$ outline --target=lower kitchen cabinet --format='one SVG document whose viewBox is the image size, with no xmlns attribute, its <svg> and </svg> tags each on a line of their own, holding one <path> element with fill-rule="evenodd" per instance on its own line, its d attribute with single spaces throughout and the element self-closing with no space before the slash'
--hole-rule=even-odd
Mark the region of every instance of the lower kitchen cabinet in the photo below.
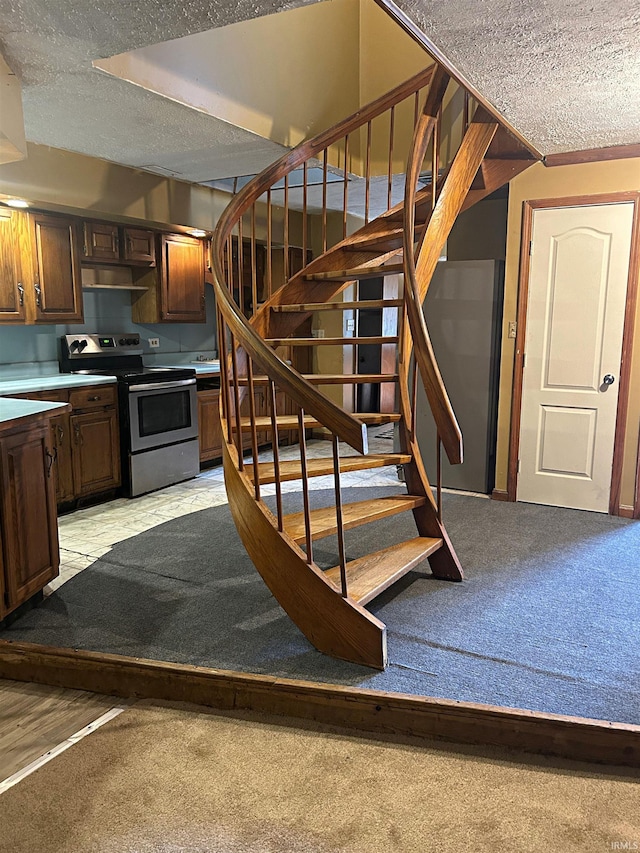
<svg viewBox="0 0 640 853">
<path fill-rule="evenodd" d="M 219 410 L 220 389 L 198 390 L 198 409 L 200 456 L 200 464 L 221 458 L 223 439 Z M 255 412 L 256 416 L 268 416 L 271 412 L 267 387 L 256 386 L 254 390 Z M 279 444 L 297 443 L 297 430 L 291 431 L 280 430 L 279 435 Z M 271 429 L 257 431 L 257 442 L 259 447 L 271 444 Z M 286 396 L 278 391 L 276 398 L 277 413 L 282 414 L 287 413 Z M 243 432 L 243 449 L 250 452 L 252 445 L 251 431 Z M 241 413 L 243 417 L 249 417 L 249 400 L 246 396 L 241 405 Z M 235 422 L 231 425 L 235 428 Z"/>
<path fill-rule="evenodd" d="M 0 619 L 26 601 L 59 574 L 59 551 L 55 494 L 52 470 L 54 455 L 49 446 L 50 429 L 48 423 L 40 421 L 35 425 L 0 434 L 0 593 Z"/>
<path fill-rule="evenodd" d="M 70 419 L 72 438 L 72 463 L 74 490 L 74 496 L 78 498 L 116 488 L 121 483 L 119 436 L 116 410 L 112 408 L 78 414 L 72 414 Z"/>
<path fill-rule="evenodd" d="M 220 391 L 216 389 L 198 391 L 197 395 L 198 407 L 198 417 L 200 464 L 222 457 L 222 432 L 219 414 L 219 405 Z"/>
<path fill-rule="evenodd" d="M 49 422 L 49 444 L 54 458 L 53 471 L 56 500 L 59 508 L 67 507 L 78 499 L 113 491 L 121 485 L 120 447 L 116 385 L 93 385 L 70 390 L 55 390 L 35 392 L 16 396 L 31 399 L 71 403 L 72 411 L 52 417 Z"/>
<path fill-rule="evenodd" d="M 70 417 L 74 495 L 76 499 L 116 489 L 121 483 L 120 448 L 117 405 L 117 391 L 115 385 L 100 385 L 72 390 L 69 395 L 72 411 Z"/>
</svg>

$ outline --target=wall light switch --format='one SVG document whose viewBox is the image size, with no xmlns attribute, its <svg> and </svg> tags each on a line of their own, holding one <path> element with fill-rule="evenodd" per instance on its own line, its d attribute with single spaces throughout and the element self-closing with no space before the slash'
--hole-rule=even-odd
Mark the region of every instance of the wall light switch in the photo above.
<svg viewBox="0 0 640 853">
<path fill-rule="evenodd" d="M 508 324 L 508 339 L 515 339 L 517 335 L 517 322 L 511 320 Z"/>
<path fill-rule="evenodd" d="M 150 348 L 158 348 L 159 346 L 159 338 L 149 338 L 148 340 Z"/>
</svg>

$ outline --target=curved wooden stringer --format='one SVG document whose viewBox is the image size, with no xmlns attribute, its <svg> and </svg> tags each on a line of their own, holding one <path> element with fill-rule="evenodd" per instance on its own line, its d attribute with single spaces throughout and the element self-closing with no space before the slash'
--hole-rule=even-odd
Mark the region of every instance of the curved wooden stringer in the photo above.
<svg viewBox="0 0 640 853">
<path fill-rule="evenodd" d="M 437 64 L 432 66 L 313 140 L 303 143 L 249 183 L 232 201 L 220 219 L 214 239 L 213 260 L 221 360 L 221 409 L 225 479 L 231 512 L 248 554 L 279 603 L 314 646 L 329 655 L 378 668 L 386 666 L 386 628 L 364 606 L 425 559 L 438 579 L 462 580 L 462 568 L 442 522 L 440 478 L 435 495 L 426 475 L 415 432 L 417 382 L 423 384 L 441 442 L 451 463 L 462 462 L 462 438 L 433 353 L 421 306 L 443 246 L 459 212 L 489 194 L 534 161 L 534 155 L 502 127 L 499 118 L 478 107 L 471 121 L 466 93 L 460 142 L 451 156 L 440 160 L 445 94 L 458 87 Z M 391 282 L 382 299 L 366 302 L 398 316 L 394 332 L 372 337 L 312 337 L 308 324 L 324 311 L 357 311 L 358 282 L 371 278 Z M 323 374 L 314 369 L 308 354 L 320 346 L 351 347 L 370 343 L 398 351 L 394 366 L 363 377 L 351 372 Z M 343 531 L 405 511 L 412 511 L 418 535 L 400 544 L 380 543 L 380 551 L 350 561 Z M 343 472 L 402 465 L 406 486 L 398 495 L 343 504 L 341 488 Z M 354 414 L 342 407 L 336 391 L 365 382 L 385 388 L 396 385 L 395 408 Z M 367 424 L 397 423 L 401 451 L 368 454 Z M 309 484 L 314 476 L 333 477 L 335 500 L 330 507 L 312 508 Z M 336 537 L 339 563 L 325 572 L 314 561 L 314 542 L 326 536 Z M 350 184 L 359 182 L 364 192 L 363 226 L 348 234 Z M 281 484 L 287 480 L 299 480 L 303 509 L 296 513 L 284 513 Z M 306 445 L 309 429 L 322 430 L 329 452 L 311 459 Z M 338 174 L 343 196 L 337 211 L 329 203 L 331 176 Z M 293 435 L 299 449 L 296 459 L 281 459 L 280 443 Z M 407 151 L 401 156 L 395 126 L 406 126 L 409 113 L 414 131 L 401 137 Z M 275 484 L 276 512 L 263 503 L 263 488 Z M 396 203 L 398 162 L 406 178 L 404 200 Z M 295 224 L 301 234 L 300 258 L 291 252 L 290 235 Z M 311 166 L 322 173 L 321 189 L 313 189 L 307 177 Z M 386 190 L 386 205 L 374 210 L 372 198 L 382 184 Z M 389 136 L 381 143 L 373 134 L 388 119 Z M 321 247 L 311 259 L 309 233 L 313 230 Z M 302 175 L 296 201 L 290 174 L 295 170 Z M 258 452 L 269 443 L 274 457 L 260 462 Z M 425 188 L 424 161 L 430 147 L 430 174 Z M 262 246 L 264 265 L 258 264 L 258 245 Z M 337 239 L 328 239 L 337 226 Z"/>
</svg>

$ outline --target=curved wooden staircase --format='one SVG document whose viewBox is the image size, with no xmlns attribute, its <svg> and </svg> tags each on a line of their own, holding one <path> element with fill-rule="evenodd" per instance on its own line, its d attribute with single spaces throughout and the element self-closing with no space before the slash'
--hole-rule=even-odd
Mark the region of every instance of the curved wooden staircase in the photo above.
<svg viewBox="0 0 640 853">
<path fill-rule="evenodd" d="M 478 106 L 441 66 L 434 65 L 331 129 L 297 147 L 252 181 L 232 201 L 221 218 L 214 239 L 214 272 L 221 371 L 221 406 L 225 479 L 233 518 L 246 549 L 265 582 L 292 620 L 319 650 L 336 657 L 378 668 L 386 667 L 386 628 L 364 606 L 425 559 L 436 578 L 460 581 L 464 574 L 442 521 L 439 473 L 434 493 L 426 475 L 415 436 L 416 383 L 423 384 L 441 444 L 451 464 L 462 462 L 462 438 L 433 354 L 421 304 L 457 214 L 493 192 L 536 160 L 534 155 L 482 106 Z M 395 319 L 393 333 L 366 337 L 310 335 L 309 326 L 326 312 L 357 311 L 359 283 L 371 278 L 384 278 L 386 298 L 365 302 Z M 408 510 L 414 514 L 417 536 L 350 562 L 346 554 L 344 531 Z M 373 343 L 395 353 L 393 368 L 377 374 L 319 373 L 309 368 L 309 354 L 328 346 L 342 350 Z M 340 481 L 342 472 L 403 465 L 406 489 L 399 484 L 398 495 L 343 504 Z M 339 393 L 364 382 L 395 389 L 393 411 L 352 414 L 339 405 Z M 397 423 L 401 453 L 368 455 L 367 424 Z M 329 508 L 310 508 L 309 479 L 331 474 L 336 498 Z M 315 541 L 336 535 L 340 564 L 325 572 L 312 559 Z M 281 482 L 299 479 L 303 510 L 289 516 L 283 513 Z M 279 445 L 282 435 L 296 430 L 300 453 L 298 460 L 280 460 Z M 322 430 L 328 451 L 325 458 L 307 458 L 308 430 Z M 295 272 L 291 267 L 292 229 L 296 229 L 304 266 Z M 268 432 L 273 449 L 273 461 L 257 463 L 259 446 Z M 273 514 L 262 499 L 265 484 L 275 484 L 277 510 Z M 360 199 L 360 228 L 352 230 L 356 191 Z M 256 392 L 266 393 L 268 414 L 258 410 Z M 264 270 L 258 268 L 257 247 L 259 239 L 265 251 Z M 404 199 L 395 204 L 399 183 L 404 183 Z M 322 176 L 315 186 L 309 176 L 312 171 Z M 345 444 L 360 455 L 344 455 Z M 252 461 L 243 459 L 248 445 Z"/>
</svg>

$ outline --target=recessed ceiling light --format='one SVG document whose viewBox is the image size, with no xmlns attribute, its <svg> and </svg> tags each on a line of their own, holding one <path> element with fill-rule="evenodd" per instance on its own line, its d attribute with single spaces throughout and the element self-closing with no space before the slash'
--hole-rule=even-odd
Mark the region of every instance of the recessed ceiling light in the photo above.
<svg viewBox="0 0 640 853">
<path fill-rule="evenodd" d="M 7 205 L 14 208 L 29 208 L 29 204 L 26 200 L 15 198 L 7 199 L 3 202 Z"/>
<path fill-rule="evenodd" d="M 207 232 L 205 230 L 199 229 L 189 229 L 188 233 L 193 236 L 196 237 L 203 237 L 207 236 Z"/>
</svg>

